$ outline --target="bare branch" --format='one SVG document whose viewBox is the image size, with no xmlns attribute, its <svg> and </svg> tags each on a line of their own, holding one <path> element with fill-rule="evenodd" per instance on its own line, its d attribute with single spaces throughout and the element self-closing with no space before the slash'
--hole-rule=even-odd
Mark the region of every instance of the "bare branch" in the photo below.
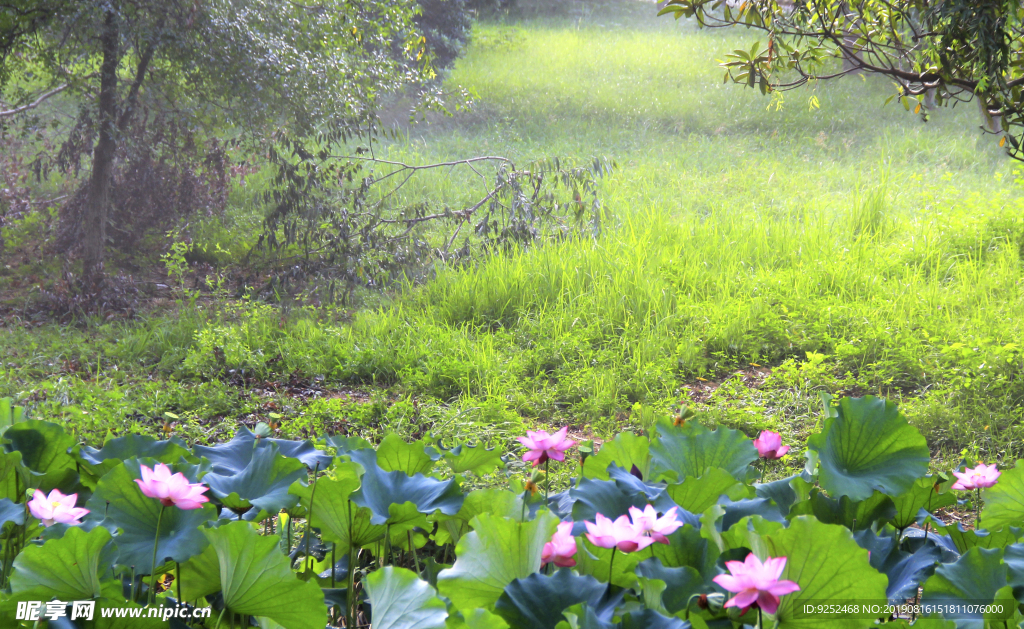
<svg viewBox="0 0 1024 629">
<path fill-rule="evenodd" d="M 64 84 L 64 85 L 44 93 L 31 103 L 9 110 L 0 110 L 0 118 L 4 118 L 11 117 L 30 110 L 34 109 L 53 96 L 62 92 L 69 88 L 71 84 Z"/>
</svg>

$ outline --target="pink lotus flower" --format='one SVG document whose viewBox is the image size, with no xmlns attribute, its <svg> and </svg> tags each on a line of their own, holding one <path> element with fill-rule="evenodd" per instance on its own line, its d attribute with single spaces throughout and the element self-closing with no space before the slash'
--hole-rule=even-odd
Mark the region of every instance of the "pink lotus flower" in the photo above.
<svg viewBox="0 0 1024 629">
<path fill-rule="evenodd" d="M 189 483 L 188 479 L 181 473 L 172 474 L 170 468 L 164 464 L 157 464 L 152 470 L 146 466 L 141 466 L 142 479 L 135 479 L 143 494 L 151 498 L 159 499 L 164 507 L 175 506 L 184 510 L 198 509 L 210 499 L 202 494 L 209 488 L 200 483 Z"/>
<path fill-rule="evenodd" d="M 741 614 L 746 612 L 750 607 L 755 606 L 769 614 L 775 614 L 779 604 L 779 597 L 802 589 L 795 582 L 787 580 L 779 580 L 787 561 L 787 557 L 767 558 L 763 563 L 751 552 L 744 562 L 734 561 L 727 561 L 725 565 L 731 574 L 725 574 L 714 577 L 713 581 L 728 591 L 737 594 L 726 602 L 725 607 L 738 607 L 742 609 Z"/>
<path fill-rule="evenodd" d="M 47 496 L 40 490 L 36 489 L 32 498 L 28 503 L 29 510 L 32 516 L 40 520 L 44 526 L 48 527 L 56 523 L 74 526 L 82 524 L 80 519 L 89 513 L 88 509 L 75 507 L 78 497 L 77 493 L 69 495 L 65 495 L 57 489 L 53 489 Z"/>
<path fill-rule="evenodd" d="M 955 490 L 972 490 L 986 488 L 990 487 L 996 484 L 1001 472 L 997 469 L 995 464 L 987 465 L 983 463 L 979 463 L 975 468 L 968 468 L 963 472 L 953 471 L 952 473 L 959 479 L 951 487 Z"/>
<path fill-rule="evenodd" d="M 544 545 L 542 553 L 542 566 L 552 562 L 559 567 L 572 567 L 577 564 L 573 557 L 577 551 L 576 539 L 571 534 L 573 522 L 560 522 L 556 531 L 549 542 Z"/>
<path fill-rule="evenodd" d="M 760 458 L 769 459 L 778 459 L 785 455 L 790 450 L 790 446 L 782 446 L 782 439 L 780 434 L 772 431 L 765 430 L 761 432 L 758 438 L 752 441 L 757 450 Z"/>
<path fill-rule="evenodd" d="M 673 507 L 659 518 L 653 506 L 649 504 L 642 511 L 635 507 L 630 507 L 629 512 L 634 525 L 644 534 L 649 534 L 654 541 L 664 544 L 669 544 L 668 536 L 684 525 L 677 518 L 677 507 Z"/>
<path fill-rule="evenodd" d="M 626 553 L 634 552 L 645 548 L 655 541 L 652 537 L 645 536 L 642 530 L 630 520 L 629 515 L 623 515 L 613 521 L 599 513 L 595 517 L 596 523 L 584 522 L 588 532 L 586 536 L 594 545 L 604 548 L 615 548 Z"/>
<path fill-rule="evenodd" d="M 575 441 L 566 438 L 567 428 L 563 428 L 551 436 L 545 431 L 527 431 L 527 437 L 516 437 L 519 442 L 529 449 L 523 456 L 522 461 L 534 461 L 534 468 L 550 459 L 564 461 L 564 451 L 575 445 Z"/>
</svg>

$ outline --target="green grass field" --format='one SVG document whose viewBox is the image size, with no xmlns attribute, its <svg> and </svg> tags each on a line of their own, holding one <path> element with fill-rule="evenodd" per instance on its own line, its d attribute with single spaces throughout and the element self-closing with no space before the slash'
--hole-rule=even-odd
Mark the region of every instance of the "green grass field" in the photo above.
<svg viewBox="0 0 1024 629">
<path fill-rule="evenodd" d="M 883 105 L 890 88 L 881 79 L 853 77 L 772 97 L 723 82 L 716 58 L 753 42 L 753 33 L 697 30 L 694 25 L 657 17 L 653 4 L 623 1 L 572 5 L 562 14 L 478 24 L 471 47 L 447 80 L 475 94 L 473 110 L 409 128 L 402 140 L 385 147 L 388 157 L 414 163 L 499 153 L 523 162 L 548 157 L 615 160 L 617 167 L 599 188 L 607 214 L 601 238 L 572 240 L 484 260 L 468 269 L 442 270 L 428 283 L 367 301 L 357 311 L 299 310 L 209 302 L 168 315 L 165 307 L 134 323 L 73 328 L 12 326 L 0 330 L 0 393 L 34 406 L 36 417 L 69 419 L 83 437 L 99 441 L 108 432 L 155 432 L 168 412 L 178 416 L 175 429 L 191 439 L 210 440 L 231 432 L 237 423 L 282 415 L 284 431 L 294 434 L 340 430 L 482 437 L 504 445 L 525 425 L 570 424 L 575 434 L 603 437 L 680 403 L 709 412 L 705 418 L 753 432 L 771 427 L 798 444 L 820 418 L 820 393 L 890 396 L 927 436 L 938 462 L 958 460 L 965 449 L 987 459 L 1011 460 L 1024 453 L 1024 358 L 1020 346 L 1024 300 L 1024 176 L 979 129 L 975 108 L 941 109 L 926 123 L 897 104 Z M 481 194 L 470 172 L 416 178 L 400 192 L 403 201 L 432 201 L 457 206 Z M 315 381 L 326 394 L 306 398 L 275 384 L 294 376 Z M 253 225 L 257 217 L 239 205 L 227 225 Z"/>
</svg>

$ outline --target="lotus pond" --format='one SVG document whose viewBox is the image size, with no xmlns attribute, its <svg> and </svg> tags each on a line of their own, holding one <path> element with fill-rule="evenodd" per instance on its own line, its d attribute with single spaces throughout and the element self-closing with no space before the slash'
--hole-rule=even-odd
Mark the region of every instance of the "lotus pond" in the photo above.
<svg viewBox="0 0 1024 629">
<path fill-rule="evenodd" d="M 21 627 L 251 627 L 295 629 L 368 626 L 380 629 L 499 629 L 819 627 L 1024 627 L 1024 465 L 1002 470 L 973 461 L 947 473 L 929 474 L 929 452 L 924 438 L 891 403 L 877 397 L 825 398 L 818 429 L 808 440 L 802 473 L 763 483 L 780 458 L 799 456 L 768 430 L 755 439 L 725 426 L 707 426 L 690 411 L 659 417 L 645 434 L 623 432 L 598 447 L 576 443 L 564 432 L 521 435 L 525 451 L 506 453 L 469 443 L 409 442 L 390 434 L 375 446 L 358 437 L 330 436 L 304 441 L 273 438 L 268 426 L 240 430 L 229 443 L 207 446 L 137 435 L 111 438 L 100 449 L 79 444 L 58 424 L 28 418 L 6 401 L 0 463 L 0 617 Z M 973 529 L 936 515 L 948 507 L 978 514 Z M 581 476 L 564 483 L 555 471 L 569 458 L 582 458 Z M 520 459 L 534 464 L 525 476 L 509 466 Z M 504 477 L 503 486 L 480 487 L 482 478 Z M 96 611 L 86 620 L 80 612 L 84 603 Z"/>
</svg>

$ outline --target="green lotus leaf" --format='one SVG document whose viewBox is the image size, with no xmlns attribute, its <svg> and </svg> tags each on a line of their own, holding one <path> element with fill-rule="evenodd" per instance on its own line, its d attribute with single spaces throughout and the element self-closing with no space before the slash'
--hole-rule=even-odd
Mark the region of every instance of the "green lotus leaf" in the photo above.
<svg viewBox="0 0 1024 629">
<path fill-rule="evenodd" d="M 690 629 L 690 623 L 684 621 L 678 618 L 665 616 L 651 609 L 631 612 L 626 614 L 619 625 L 622 629 Z"/>
<path fill-rule="evenodd" d="M 1005 526 L 1020 526 L 1024 519 L 1024 461 L 1018 460 L 1012 469 L 1002 471 L 996 485 L 982 491 L 983 505 L 981 516 L 981 523 L 986 529 L 995 530 Z"/>
<path fill-rule="evenodd" d="M 709 545 L 709 541 L 701 535 L 700 529 L 690 525 L 685 525 L 669 536 L 669 544 L 652 544 L 649 548 L 654 557 L 658 559 L 662 565 L 668 568 L 683 567 L 692 567 L 700 573 L 706 584 L 710 582 L 720 571 L 717 566 L 719 555 L 717 548 Z"/>
<path fill-rule="evenodd" d="M 646 501 L 652 504 L 660 511 L 666 511 L 674 507 L 678 507 L 669 497 L 666 492 L 667 485 L 661 482 L 653 483 L 643 481 L 635 475 L 613 463 L 609 465 L 607 472 L 612 481 L 616 484 L 620 491 L 628 495 L 642 495 Z M 692 517 L 694 524 L 697 518 L 684 509 L 679 509 L 681 520 L 685 517 Z M 602 481 L 588 481 L 598 483 Z"/>
<path fill-rule="evenodd" d="M 11 600 L 27 601 L 74 600 L 90 600 L 106 595 L 120 595 L 120 583 L 110 579 L 110 565 L 116 553 L 111 542 L 111 534 L 100 526 L 88 532 L 78 527 L 71 527 L 62 538 L 49 540 L 41 545 L 29 545 L 15 558 L 11 575 Z"/>
<path fill-rule="evenodd" d="M 956 496 L 942 487 L 936 490 L 937 481 L 936 477 L 930 475 L 925 477 L 917 479 L 908 491 L 899 496 L 893 498 L 895 513 L 892 523 L 897 529 L 905 529 L 916 522 L 919 513 L 922 508 L 929 512 L 956 504 Z"/>
<path fill-rule="evenodd" d="M 6 498 L 0 500 L 0 531 L 8 523 L 12 523 L 18 525 L 24 524 L 26 515 L 26 509 L 24 504 L 16 503 Z"/>
<path fill-rule="evenodd" d="M 86 446 L 76 446 L 75 455 L 82 462 L 87 473 L 84 477 L 93 489 L 100 478 L 123 461 L 133 458 L 146 458 L 168 464 L 175 463 L 183 458 L 187 459 L 192 456 L 186 444 L 176 437 L 166 440 L 157 440 L 147 435 L 128 435 L 109 440 L 99 449 Z"/>
<path fill-rule="evenodd" d="M 471 522 L 473 531 L 463 537 L 456 547 L 456 561 L 452 568 L 440 572 L 437 582 L 440 593 L 449 598 L 457 608 L 466 611 L 476 608 L 490 608 L 498 599 L 507 585 L 517 578 L 524 578 L 539 570 L 543 545 L 549 541 L 557 526 L 558 518 L 543 510 L 533 521 L 523 522 L 488 514 L 479 514 Z"/>
<path fill-rule="evenodd" d="M 743 548 L 751 550 L 760 556 L 769 553 L 765 541 L 767 536 L 782 529 L 784 525 L 780 522 L 767 520 L 760 516 L 754 515 L 752 516 L 745 516 L 721 533 L 721 537 L 723 545 L 723 552 L 732 549 L 738 549 Z"/>
<path fill-rule="evenodd" d="M 697 570 L 690 566 L 674 567 L 665 567 L 658 558 L 650 558 L 641 561 L 637 567 L 637 573 L 644 588 L 644 599 L 647 605 L 651 608 L 651 602 L 648 597 L 648 590 L 645 584 L 653 581 L 663 583 L 665 588 L 658 595 L 662 613 L 674 614 L 687 608 L 690 597 L 696 594 L 709 593 L 714 590 L 706 583 L 704 578 Z"/>
<path fill-rule="evenodd" d="M 57 424 L 41 421 L 29 420 L 8 429 L 4 434 L 4 450 L 8 452 L 18 451 L 22 453 L 22 463 L 32 470 L 39 473 L 75 467 L 75 461 L 68 452 L 75 444 L 74 438 L 66 433 L 62 427 Z"/>
<path fill-rule="evenodd" d="M 595 521 L 598 513 L 613 520 L 622 515 L 627 514 L 630 507 L 644 508 L 649 501 L 647 496 L 643 493 L 625 490 L 616 481 L 602 481 L 583 477 L 576 486 L 570 489 L 569 494 L 574 501 L 572 507 L 572 520 L 576 522 Z"/>
<path fill-rule="evenodd" d="M 142 609 L 142 605 L 121 598 L 102 598 L 97 601 L 92 623 L 88 623 L 90 629 L 141 629 L 165 629 L 168 625 L 161 617 L 149 618 L 147 612 L 142 612 L 140 617 L 129 617 L 130 611 L 123 617 L 117 617 L 117 611 L 109 612 L 112 617 L 108 618 L 103 616 L 103 610 Z M 57 629 L 56 623 L 51 623 L 51 629 Z"/>
<path fill-rule="evenodd" d="M 26 489 L 32 485 L 31 472 L 22 463 L 22 452 L 0 452 L 0 498 L 10 499 L 16 502 L 25 499 Z"/>
<path fill-rule="evenodd" d="M 826 619 L 811 617 L 800 618 L 794 617 L 801 605 L 809 600 L 883 600 L 886 596 L 887 579 L 870 565 L 867 551 L 859 547 L 848 529 L 836 525 L 824 524 L 809 516 L 800 516 L 793 519 L 789 527 L 769 534 L 766 539 L 768 555 L 774 557 L 787 557 L 787 562 L 781 578 L 794 581 L 801 587 L 800 591 L 781 597 L 776 617 L 780 629 L 800 628 L 817 629 L 863 629 L 865 620 L 853 618 Z"/>
<path fill-rule="evenodd" d="M 66 493 L 73 492 L 78 481 L 76 461 L 68 452 L 75 444 L 74 438 L 66 433 L 62 427 L 54 423 L 32 420 L 28 420 L 13 426 L 3 433 L 4 449 L 7 453 L 20 452 L 22 456 L 21 463 L 33 473 L 21 476 L 33 487 L 48 492 L 54 488 L 59 488 Z"/>
<path fill-rule="evenodd" d="M 392 545 L 408 550 L 409 531 L 416 529 L 423 529 L 432 528 L 426 517 L 413 502 L 391 504 L 388 508 L 387 529 L 390 533 Z"/>
<path fill-rule="evenodd" d="M 876 491 L 865 500 L 855 501 L 848 496 L 842 496 L 838 500 L 826 496 L 816 489 L 810 492 L 809 498 L 792 506 L 789 513 L 789 519 L 801 515 L 813 515 L 820 521 L 827 524 L 840 524 L 854 531 L 871 528 L 876 523 L 883 525 L 891 520 L 895 515 L 895 508 L 891 499 L 886 495 Z"/>
<path fill-rule="evenodd" d="M 372 572 L 365 578 L 365 586 L 372 612 L 372 625 L 374 629 L 441 629 L 445 627 L 448 614 L 444 603 L 438 597 L 435 589 L 409 570 L 389 566 Z"/>
<path fill-rule="evenodd" d="M 305 482 L 308 472 L 305 464 L 296 459 L 282 456 L 274 443 L 267 446 L 255 449 L 248 463 L 242 470 L 225 475 L 214 472 L 207 473 L 202 480 L 225 506 L 232 509 L 246 509 L 253 505 L 269 513 L 276 513 L 283 509 L 287 509 L 295 505 L 299 499 L 288 490 L 295 481 Z"/>
<path fill-rule="evenodd" d="M 600 611 L 585 603 L 572 606 L 563 612 L 565 619 L 556 626 L 556 629 L 618 629 L 622 625 L 611 622 L 611 614 L 602 615 Z"/>
<path fill-rule="evenodd" d="M 455 479 L 442 481 L 419 474 L 411 476 L 399 471 L 389 472 L 383 471 L 376 463 L 376 458 L 371 451 L 360 450 L 349 453 L 352 459 L 364 468 L 361 487 L 352 495 L 352 501 L 361 506 L 369 508 L 373 513 L 372 523 L 383 524 L 390 519 L 390 506 L 412 502 L 420 513 L 429 514 L 439 511 L 447 515 L 455 515 L 462 506 L 464 497 Z"/>
<path fill-rule="evenodd" d="M 323 539 L 336 544 L 336 552 L 347 555 L 352 547 L 357 549 L 375 542 L 383 538 L 385 534 L 385 526 L 371 524 L 373 514 L 368 508 L 359 506 L 351 501 L 351 495 L 360 486 L 358 465 L 346 461 L 334 468 L 334 478 L 323 477 L 318 480 L 314 496 L 312 486 L 293 485 L 291 491 L 300 497 L 302 506 L 309 512 L 311 498 L 314 502 L 312 512 L 312 521 L 314 526 L 320 529 Z"/>
<path fill-rule="evenodd" d="M 885 629 L 957 629 L 958 625 L 955 621 L 948 620 L 935 616 L 919 616 L 912 623 L 910 620 L 902 619 L 894 620 L 881 625 Z"/>
<path fill-rule="evenodd" d="M 449 449 L 443 449 L 443 458 L 447 462 L 453 473 L 458 474 L 469 472 L 480 475 L 488 473 L 497 469 L 503 468 L 505 464 L 499 451 L 493 448 L 485 448 L 482 444 L 472 445 L 460 443 Z"/>
<path fill-rule="evenodd" d="M 999 548 L 987 549 L 975 547 L 967 551 L 956 562 L 939 566 L 934 573 L 924 584 L 921 603 L 931 605 L 948 605 L 985 604 L 1009 599 L 1007 607 L 1016 608 L 1016 603 L 1012 598 L 1012 588 L 1008 586 L 1008 575 L 1007 564 L 1003 562 L 1003 550 Z M 960 613 L 955 616 L 958 629 L 982 629 L 986 627 L 985 618 L 981 613 Z"/>
<path fill-rule="evenodd" d="M 756 516 L 765 520 L 781 523 L 785 521 L 780 512 L 777 505 L 768 499 L 760 498 L 743 499 L 734 501 L 723 495 L 716 506 L 724 510 L 721 522 L 721 529 L 725 531 L 744 518 Z"/>
<path fill-rule="evenodd" d="M 757 460 L 758 455 L 752 441 L 740 432 L 723 426 L 711 431 L 694 421 L 679 427 L 663 423 L 658 426 L 659 435 L 651 444 L 651 478 L 666 478 L 673 480 L 703 476 L 707 470 L 717 468 L 724 469 L 739 481 L 745 481 L 752 463 Z"/>
<path fill-rule="evenodd" d="M 173 507 L 162 507 L 160 501 L 145 496 L 133 479 L 141 478 L 140 461 L 133 459 L 116 466 L 101 479 L 86 506 L 90 511 L 85 523 L 95 523 L 117 534 L 114 541 L 118 549 L 118 562 L 125 566 L 134 566 L 137 574 L 153 574 L 153 545 L 156 538 L 158 519 L 160 526 L 160 536 L 157 542 L 157 555 L 158 567 L 168 560 L 183 562 L 203 551 L 207 543 L 201 528 L 204 524 L 217 518 L 216 508 L 209 504 L 194 510 L 184 510 Z M 182 468 L 182 472 L 194 483 L 194 471 Z"/>
<path fill-rule="evenodd" d="M 860 398 L 842 398 L 826 419 L 822 432 L 808 438 L 808 450 L 816 453 L 819 459 L 819 484 L 834 498 L 848 495 L 853 501 L 865 500 L 876 490 L 891 496 L 898 496 L 909 491 L 915 481 L 926 474 L 931 455 L 925 439 L 899 412 L 895 404 L 873 396 Z"/>
<path fill-rule="evenodd" d="M 755 485 L 755 492 L 757 497 L 771 500 L 776 506 L 783 517 L 787 517 L 793 505 L 808 498 L 810 490 L 813 485 L 805 480 L 801 475 L 796 475 L 766 483 Z"/>
<path fill-rule="evenodd" d="M 204 551 L 181 566 L 181 588 L 183 600 L 192 600 L 220 592 L 227 609 L 236 614 L 267 617 L 287 629 L 306 629 L 326 625 L 327 615 L 323 592 L 315 583 L 302 581 L 292 572 L 289 559 L 279 551 L 277 540 L 273 537 L 259 535 L 248 522 L 235 522 L 225 524 L 215 529 L 202 530 L 209 543 Z"/>
<path fill-rule="evenodd" d="M 711 506 L 717 503 L 720 496 L 727 494 L 735 488 L 745 487 L 732 474 L 721 468 L 708 469 L 700 478 L 686 477 L 681 483 L 669 485 L 666 491 L 673 502 L 682 508 L 693 513 L 701 513 Z"/>
<path fill-rule="evenodd" d="M 508 624 L 499 616 L 483 609 L 476 609 L 464 614 L 457 611 L 449 615 L 447 621 L 446 629 L 508 629 Z"/>
<path fill-rule="evenodd" d="M 1013 527 L 1002 528 L 996 531 L 965 529 L 961 523 L 948 526 L 943 526 L 936 523 L 933 529 L 938 533 L 948 535 L 959 554 L 963 554 L 968 550 L 975 547 L 984 548 L 1000 548 L 1017 542 L 1019 538 L 1018 531 Z"/>
<path fill-rule="evenodd" d="M 557 570 L 550 576 L 537 573 L 513 581 L 507 586 L 495 605 L 495 612 L 505 619 L 511 629 L 553 629 L 563 618 L 562 611 L 572 605 L 583 602 L 589 602 L 594 605 L 598 604 L 607 590 L 607 585 L 591 577 L 577 575 L 567 568 Z"/>
<path fill-rule="evenodd" d="M 691 629 L 692 625 L 688 622 L 680 619 L 663 615 L 651 609 L 638 609 L 634 606 L 622 616 L 620 622 L 612 622 L 612 610 L 597 609 L 586 603 L 581 603 L 573 606 L 563 612 L 566 619 L 557 624 L 557 629 Z"/>
<path fill-rule="evenodd" d="M 1007 583 L 1012 586 L 1015 597 L 1019 602 L 1024 601 L 1024 543 L 1017 543 L 1005 547 L 1003 559 L 1007 567 Z"/>
<path fill-rule="evenodd" d="M 900 604 L 917 596 L 919 585 L 932 574 L 941 557 L 939 549 L 933 545 L 923 545 L 912 554 L 900 549 L 895 537 L 891 535 L 876 535 L 872 530 L 863 530 L 854 535 L 858 545 L 870 552 L 870 564 L 888 578 L 887 595 L 890 604 Z"/>
<path fill-rule="evenodd" d="M 214 446 L 195 446 L 193 450 L 196 456 L 204 457 L 209 461 L 211 472 L 225 476 L 240 472 L 247 467 L 256 449 L 275 446 L 280 454 L 285 457 L 299 460 L 310 469 L 326 469 L 333 461 L 332 457 L 319 450 L 309 441 L 260 438 L 243 426 L 239 428 L 230 442 Z"/>
<path fill-rule="evenodd" d="M 581 574 L 591 576 L 602 582 L 628 588 L 638 585 L 636 566 L 640 561 L 651 557 L 654 551 L 649 549 L 632 553 L 614 552 L 615 557 L 612 563 L 612 549 L 598 547 L 591 543 L 585 535 L 577 536 L 576 570 Z"/>
<path fill-rule="evenodd" d="M 410 443 L 405 442 L 398 434 L 389 433 L 381 442 L 376 451 L 376 461 L 381 470 L 388 472 L 400 471 L 410 476 L 417 474 L 428 474 L 433 467 L 434 461 L 425 451 L 426 445 L 424 441 L 417 441 Z"/>
<path fill-rule="evenodd" d="M 630 432 L 623 432 L 616 435 L 614 439 L 603 443 L 597 453 L 586 458 L 583 464 L 582 477 L 600 480 L 608 480 L 607 467 L 613 463 L 628 471 L 636 467 L 645 479 L 650 475 L 650 442 L 647 437 L 636 435 Z"/>
<path fill-rule="evenodd" d="M 373 449 L 372 444 L 361 437 L 355 436 L 338 436 L 331 436 L 326 438 L 325 442 L 327 446 L 335 449 L 338 455 L 343 455 L 355 450 L 368 449 Z"/>
<path fill-rule="evenodd" d="M 502 517 L 506 517 L 522 521 L 524 515 L 529 513 L 524 508 L 522 496 L 508 490 L 496 489 L 478 489 L 467 494 L 460 511 L 453 516 L 439 514 L 435 519 L 440 523 L 435 538 L 435 542 L 440 545 L 448 542 L 457 543 L 467 533 L 471 530 L 469 522 L 476 516 L 483 513 L 488 513 Z"/>
</svg>

